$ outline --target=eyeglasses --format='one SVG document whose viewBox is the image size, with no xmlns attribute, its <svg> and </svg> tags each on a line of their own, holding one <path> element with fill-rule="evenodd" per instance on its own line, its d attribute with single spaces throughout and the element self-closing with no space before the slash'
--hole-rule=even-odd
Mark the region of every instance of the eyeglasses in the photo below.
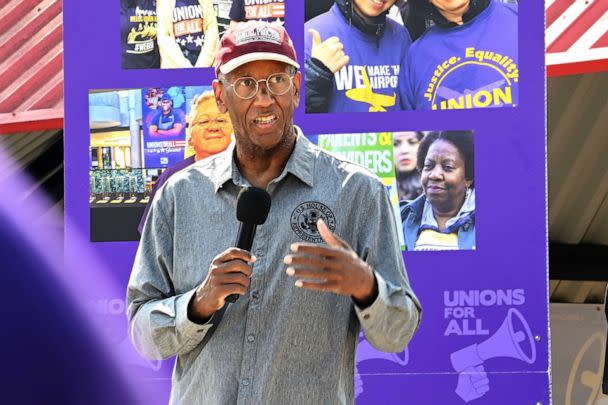
<svg viewBox="0 0 608 405">
<path fill-rule="evenodd" d="M 226 84 L 233 87 L 235 93 L 239 98 L 247 100 L 256 96 L 259 90 L 259 82 L 265 82 L 268 90 L 271 94 L 278 96 L 285 94 L 291 89 L 293 76 L 292 76 L 287 73 L 282 72 L 272 74 L 266 79 L 257 80 L 251 77 L 242 77 L 237 79 L 232 83 L 225 81 L 223 82 Z"/>
</svg>

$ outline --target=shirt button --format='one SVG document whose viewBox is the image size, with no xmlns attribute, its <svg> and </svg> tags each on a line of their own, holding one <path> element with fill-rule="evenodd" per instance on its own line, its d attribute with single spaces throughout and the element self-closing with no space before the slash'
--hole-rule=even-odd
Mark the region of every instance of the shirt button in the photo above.
<svg viewBox="0 0 608 405">
<path fill-rule="evenodd" d="M 250 382 L 249 379 L 245 378 L 244 380 L 243 378 L 241 382 L 243 386 L 248 386 Z"/>
<path fill-rule="evenodd" d="M 370 315 L 368 314 L 366 314 L 362 317 L 366 320 L 370 318 Z"/>
<path fill-rule="evenodd" d="M 255 340 L 255 338 L 253 334 L 251 334 L 247 336 L 247 340 L 249 343 L 253 343 Z"/>
<path fill-rule="evenodd" d="M 260 297 L 260 293 L 257 291 L 253 291 L 251 294 L 252 299 L 254 300 L 258 300 Z"/>
</svg>

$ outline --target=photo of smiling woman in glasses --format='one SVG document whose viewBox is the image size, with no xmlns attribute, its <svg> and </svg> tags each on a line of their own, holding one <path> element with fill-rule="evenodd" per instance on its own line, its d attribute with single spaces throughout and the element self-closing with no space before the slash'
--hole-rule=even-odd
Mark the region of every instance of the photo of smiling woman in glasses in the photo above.
<svg viewBox="0 0 608 405">
<path fill-rule="evenodd" d="M 418 148 L 417 167 L 421 174 L 423 194 L 410 203 L 402 204 L 401 213 L 406 250 L 454 250 L 475 249 L 475 200 L 474 177 L 474 150 L 473 133 L 469 131 L 444 131 L 440 132 L 432 132 L 424 137 Z"/>
</svg>

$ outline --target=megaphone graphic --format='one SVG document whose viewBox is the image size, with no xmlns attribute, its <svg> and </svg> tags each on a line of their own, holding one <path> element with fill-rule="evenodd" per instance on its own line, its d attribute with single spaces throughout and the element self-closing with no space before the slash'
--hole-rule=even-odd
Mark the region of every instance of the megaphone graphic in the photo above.
<svg viewBox="0 0 608 405">
<path fill-rule="evenodd" d="M 530 364 L 534 363 L 536 359 L 536 348 L 530 328 L 524 317 L 517 309 L 509 309 L 506 317 L 499 329 L 489 338 L 483 342 L 478 344 L 474 344 L 452 353 L 450 357 L 454 370 L 460 373 L 467 368 L 480 365 L 486 360 L 499 357 L 508 357 L 518 359 Z M 524 350 L 526 339 L 528 343 L 528 350 Z"/>
<path fill-rule="evenodd" d="M 123 341 L 116 345 L 116 350 L 124 364 L 146 368 L 150 369 L 154 371 L 159 371 L 163 363 L 159 360 L 148 360 L 140 356 L 135 349 L 132 344 L 129 338 L 127 336 Z"/>
<path fill-rule="evenodd" d="M 355 399 L 364 391 L 364 386 L 363 381 L 359 372 L 358 364 L 363 361 L 368 360 L 386 360 L 397 364 L 401 366 L 407 365 L 409 361 L 409 352 L 407 346 L 404 351 L 400 353 L 388 353 L 382 352 L 372 347 L 370 343 L 365 339 L 363 333 L 361 333 L 356 355 L 355 376 L 354 382 L 355 386 Z"/>
<path fill-rule="evenodd" d="M 388 353 L 382 352 L 373 348 L 367 340 L 363 339 L 359 344 L 357 348 L 356 359 L 357 364 L 362 361 L 375 359 L 384 360 L 390 361 L 399 365 L 404 366 L 408 364 L 409 360 L 409 352 L 407 347 L 402 353 Z"/>
<path fill-rule="evenodd" d="M 566 389 L 565 405 L 593 405 L 605 402 L 602 397 L 607 398 L 602 395 L 600 390 L 603 366 L 602 361 L 604 357 L 604 344 L 605 336 L 601 332 L 597 332 L 587 339 L 577 354 L 574 360 L 570 371 Z"/>
</svg>

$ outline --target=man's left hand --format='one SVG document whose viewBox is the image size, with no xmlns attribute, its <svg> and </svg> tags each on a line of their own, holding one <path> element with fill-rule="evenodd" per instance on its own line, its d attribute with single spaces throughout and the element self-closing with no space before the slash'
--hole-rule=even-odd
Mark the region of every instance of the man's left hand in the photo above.
<svg viewBox="0 0 608 405">
<path fill-rule="evenodd" d="M 298 279 L 295 283 L 297 287 L 320 291 L 332 292 L 338 294 L 351 296 L 359 306 L 367 307 L 376 299 L 378 292 L 377 282 L 370 266 L 359 257 L 349 244 L 331 232 L 323 220 L 317 221 L 317 227 L 322 238 L 327 244 L 326 246 L 316 244 L 296 243 L 291 245 L 292 254 L 285 256 L 284 261 L 288 266 L 286 270 L 287 274 Z"/>
</svg>

